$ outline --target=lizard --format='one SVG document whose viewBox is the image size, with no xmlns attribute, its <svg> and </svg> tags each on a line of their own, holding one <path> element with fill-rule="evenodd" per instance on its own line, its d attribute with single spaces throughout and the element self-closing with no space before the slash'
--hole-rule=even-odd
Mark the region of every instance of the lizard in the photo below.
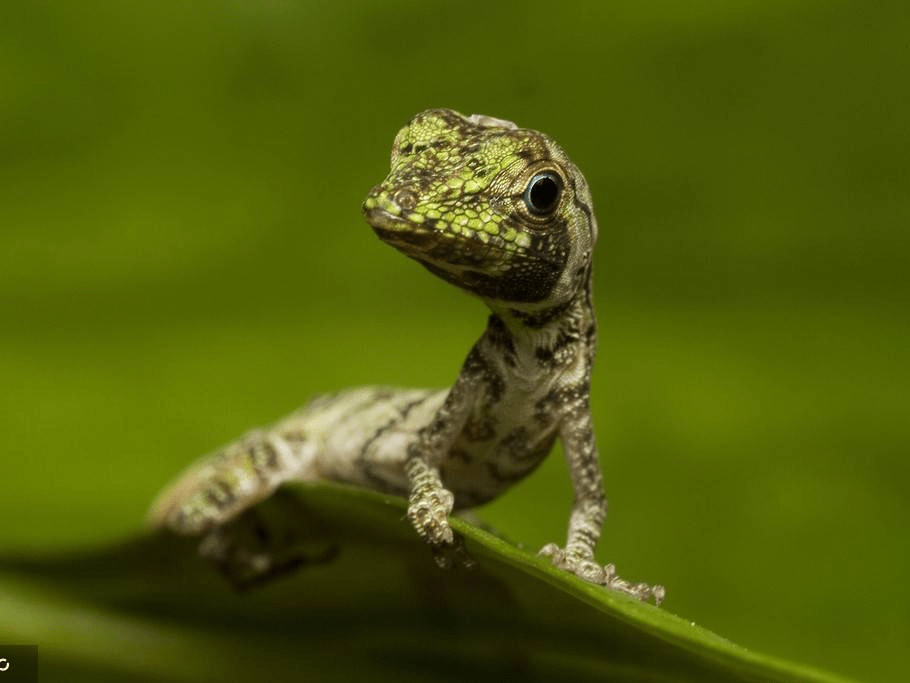
<svg viewBox="0 0 910 683">
<path fill-rule="evenodd" d="M 321 396 L 268 428 L 253 431 L 195 465 L 159 496 L 149 516 L 154 524 L 184 535 L 215 537 L 222 526 L 290 480 L 331 480 L 408 497 L 407 518 L 422 538 L 436 549 L 452 548 L 458 543 L 447 516 L 492 500 L 534 470 L 549 453 L 557 438 L 562 442 L 574 492 L 565 546 L 549 543 L 539 552 L 556 566 L 587 581 L 659 603 L 664 597 L 664 587 L 621 580 L 612 564 L 601 566 L 593 559 L 607 509 L 589 399 L 597 333 L 592 298 L 592 260 L 598 228 L 587 181 L 562 148 L 549 136 L 485 114 L 466 116 L 449 109 L 431 109 L 415 115 L 394 137 L 389 175 L 368 193 L 361 210 L 376 235 L 435 275 L 482 300 L 490 310 L 487 327 L 468 354 L 452 388 L 440 390 L 364 387 Z"/>
</svg>

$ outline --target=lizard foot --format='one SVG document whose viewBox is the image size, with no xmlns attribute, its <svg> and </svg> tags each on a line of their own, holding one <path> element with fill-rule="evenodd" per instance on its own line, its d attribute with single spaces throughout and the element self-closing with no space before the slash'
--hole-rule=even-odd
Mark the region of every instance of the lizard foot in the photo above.
<svg viewBox="0 0 910 683">
<path fill-rule="evenodd" d="M 666 592 L 663 586 L 657 585 L 652 586 L 645 583 L 631 583 L 622 579 L 617 575 L 615 566 L 611 564 L 601 566 L 591 560 L 568 553 L 551 542 L 542 548 L 538 555 L 549 558 L 555 567 L 569 572 L 588 582 L 623 592 L 643 601 L 654 599 L 655 604 L 659 605 L 664 600 Z"/>
<path fill-rule="evenodd" d="M 407 513 L 408 518 L 419 534 L 423 538 L 435 548 L 451 546 L 455 543 L 455 538 L 447 518 L 454 506 L 454 494 L 443 488 L 439 487 L 412 495 Z"/>
</svg>

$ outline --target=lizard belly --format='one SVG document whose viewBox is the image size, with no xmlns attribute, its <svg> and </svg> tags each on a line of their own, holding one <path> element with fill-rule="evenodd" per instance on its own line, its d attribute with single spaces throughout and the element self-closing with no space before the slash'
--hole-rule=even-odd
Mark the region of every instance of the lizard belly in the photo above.
<svg viewBox="0 0 910 683">
<path fill-rule="evenodd" d="M 315 399 L 293 418 L 306 432 L 307 438 L 316 442 L 314 469 L 302 478 L 316 478 L 355 484 L 398 494 L 407 494 L 408 486 L 404 466 L 409 444 L 414 440 L 419 429 L 429 423 L 444 401 L 448 390 L 406 389 L 378 387 L 365 387 Z"/>
<path fill-rule="evenodd" d="M 408 495 L 409 485 L 404 467 L 410 444 L 414 442 L 420 429 L 429 424 L 445 400 L 448 390 L 406 389 L 379 387 L 364 387 L 318 397 L 278 425 L 276 431 L 288 440 L 304 439 L 313 446 L 314 457 L 311 465 L 296 476 L 301 479 L 321 479 L 354 484 L 401 495 Z M 557 425 L 556 418 L 534 407 L 541 392 L 540 386 L 533 389 L 509 388 L 495 402 L 486 397 L 475 405 L 460 435 L 439 465 L 441 481 L 455 496 L 455 508 L 464 509 L 489 501 L 533 471 L 549 453 L 556 437 Z"/>
</svg>

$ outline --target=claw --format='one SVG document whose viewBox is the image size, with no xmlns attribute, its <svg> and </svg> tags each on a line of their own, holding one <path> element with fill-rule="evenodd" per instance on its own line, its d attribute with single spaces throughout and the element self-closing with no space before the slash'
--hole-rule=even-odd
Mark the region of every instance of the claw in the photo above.
<svg viewBox="0 0 910 683">
<path fill-rule="evenodd" d="M 578 563 L 574 571 L 575 574 L 587 582 L 600 585 L 604 585 L 604 581 L 605 577 L 604 568 L 592 561 L 585 560 Z"/>
<path fill-rule="evenodd" d="M 565 554 L 556 543 L 548 543 L 538 553 L 540 556 L 548 558 L 552 560 L 555 565 L 564 559 Z"/>
<path fill-rule="evenodd" d="M 659 606 L 665 598 L 666 594 L 665 588 L 661 585 L 656 585 L 651 588 L 651 593 L 656 605 Z"/>
</svg>

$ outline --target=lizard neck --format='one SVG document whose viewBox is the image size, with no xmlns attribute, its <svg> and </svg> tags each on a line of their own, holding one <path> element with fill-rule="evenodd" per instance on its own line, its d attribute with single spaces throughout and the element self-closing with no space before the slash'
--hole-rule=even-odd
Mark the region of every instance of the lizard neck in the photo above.
<svg viewBox="0 0 910 683">
<path fill-rule="evenodd" d="M 593 361 L 596 342 L 596 323 L 591 294 L 591 281 L 589 277 L 571 299 L 548 308 L 527 312 L 487 302 L 492 311 L 485 334 L 497 349 L 502 352 L 508 364 L 528 367 L 529 363 L 534 366 L 549 367 L 561 365 L 560 357 L 570 353 L 574 356 L 580 352 L 586 359 L 586 365 L 589 369 Z"/>
</svg>

